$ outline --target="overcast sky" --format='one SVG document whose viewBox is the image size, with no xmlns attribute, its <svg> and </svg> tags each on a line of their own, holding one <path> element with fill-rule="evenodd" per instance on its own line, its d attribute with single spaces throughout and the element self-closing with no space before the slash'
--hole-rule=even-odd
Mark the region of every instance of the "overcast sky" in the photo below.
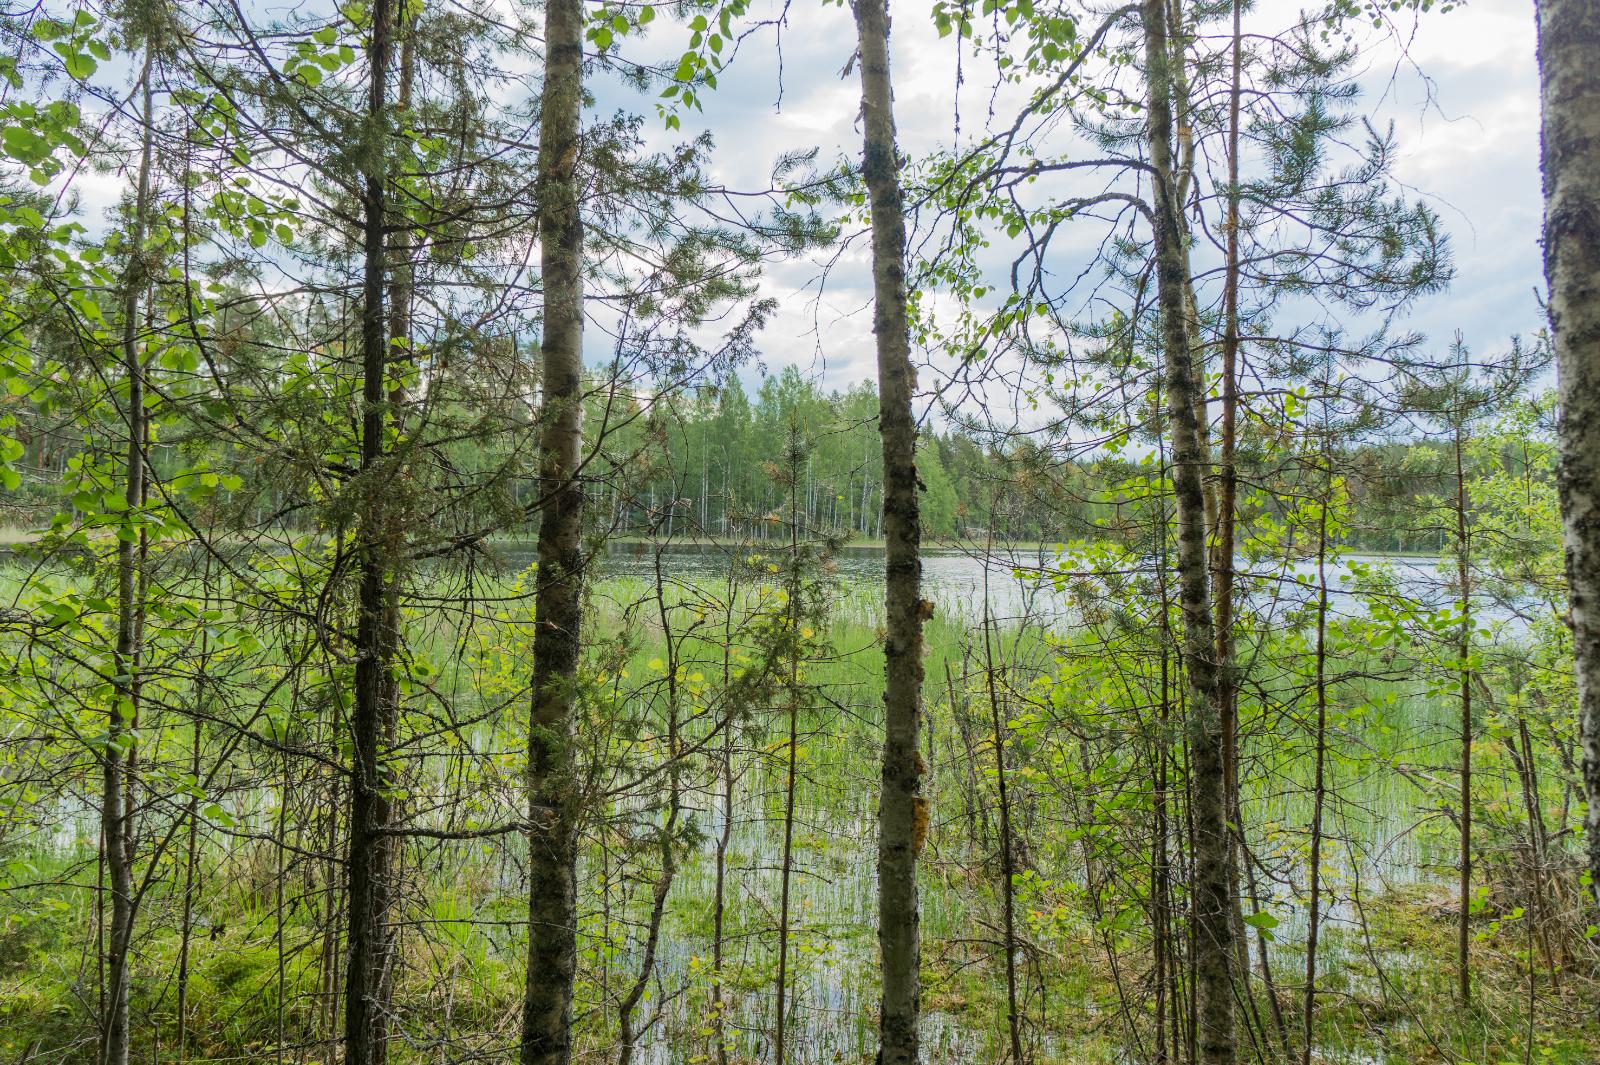
<svg viewBox="0 0 1600 1065">
<path fill-rule="evenodd" d="M 1538 328 L 1539 248 L 1538 106 L 1533 15 L 1531 0 L 1471 0 L 1464 9 L 1422 17 L 1405 48 L 1390 35 L 1375 35 L 1362 43 L 1362 83 L 1369 89 L 1365 110 L 1383 125 L 1392 120 L 1400 148 L 1397 178 L 1436 208 L 1454 243 L 1457 277 L 1449 292 L 1425 298 L 1406 323 L 1444 346 L 1459 328 L 1474 349 L 1485 355 Z M 855 41 L 847 8 L 795 0 L 782 35 L 781 77 L 772 31 L 747 42 L 716 92 L 706 94 L 704 115 L 685 117 L 685 132 L 709 128 L 717 138 L 716 177 L 731 187 L 763 186 L 773 160 L 783 151 L 816 145 L 824 162 L 860 153 L 858 78 L 840 76 Z M 795 362 L 833 387 L 873 375 L 865 248 L 857 246 L 830 274 L 826 292 L 817 300 L 817 263 L 792 263 L 771 271 L 766 287 L 784 306 L 761 343 L 769 368 Z M 929 16 L 931 2 L 893 2 L 892 58 L 901 148 L 912 155 L 953 144 L 958 102 L 964 143 L 982 132 L 991 86 L 979 64 L 966 57 L 964 89 L 957 95 L 954 38 L 939 39 Z M 1279 23 L 1303 5 L 1292 0 L 1261 0 L 1254 18 Z M 679 30 L 664 26 L 650 43 L 664 54 L 683 44 Z M 775 14 L 782 0 L 753 0 L 753 17 Z"/>
<path fill-rule="evenodd" d="M 1391 32 L 1363 40 L 1361 81 L 1368 93 L 1360 110 L 1384 125 L 1393 121 L 1400 151 L 1396 177 L 1436 209 L 1453 241 L 1457 276 L 1449 292 L 1424 298 L 1406 323 L 1442 348 L 1459 329 L 1474 350 L 1486 355 L 1539 328 L 1539 256 L 1538 93 L 1532 0 L 1471 0 L 1453 12 L 1421 16 L 1402 45 Z M 746 40 L 716 91 L 705 94 L 704 112 L 685 114 L 683 133 L 668 132 L 654 116 L 646 120 L 647 138 L 662 147 L 705 129 L 717 140 L 712 176 L 730 188 L 765 188 L 774 161 L 784 152 L 815 146 L 822 165 L 860 157 L 859 79 L 840 76 L 854 49 L 855 31 L 847 6 L 816 0 L 791 0 L 781 33 L 767 27 Z M 761 339 L 764 365 L 771 370 L 791 362 L 836 388 L 874 375 L 866 242 L 857 240 L 833 265 L 824 291 L 819 286 L 822 258 L 777 265 L 763 283 L 782 308 Z M 963 86 L 957 94 L 957 41 L 939 37 L 931 21 L 932 0 L 891 0 L 896 111 L 902 152 L 914 156 L 957 143 L 957 114 L 963 145 L 984 134 L 993 74 L 969 53 L 962 60 Z M 648 38 L 624 43 L 632 58 L 676 56 L 686 43 L 687 31 L 660 18 Z M 123 174 L 78 174 L 90 219 L 101 217 L 123 192 Z M 650 113 L 654 100 L 597 77 L 597 116 L 619 108 Z M 1246 26 L 1282 26 L 1305 4 L 1300 0 L 1258 0 Z M 786 0 L 752 0 L 748 23 L 776 19 Z M 588 345 L 603 359 L 607 340 L 598 329 Z M 325 0 L 301 0 L 291 6 L 305 16 Z M 268 0 L 263 14 L 284 15 L 280 0 Z M 1020 96 L 1001 94 L 999 114 Z"/>
</svg>

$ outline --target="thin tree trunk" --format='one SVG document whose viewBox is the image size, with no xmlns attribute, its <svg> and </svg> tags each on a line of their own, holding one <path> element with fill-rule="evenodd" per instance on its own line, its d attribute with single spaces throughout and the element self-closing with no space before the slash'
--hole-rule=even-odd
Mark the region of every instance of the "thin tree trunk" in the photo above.
<svg viewBox="0 0 1600 1065">
<path fill-rule="evenodd" d="M 1530 940 L 1536 937 L 1542 955 L 1551 974 L 1552 989 L 1559 989 L 1558 969 L 1551 946 L 1544 914 L 1546 895 L 1544 872 L 1546 850 L 1544 844 L 1543 824 L 1538 781 L 1530 735 L 1525 718 L 1518 716 L 1518 738 L 1506 737 L 1504 741 L 1516 770 L 1528 820 L 1529 848 L 1529 886 L 1530 902 L 1527 908 L 1531 930 Z M 1530 984 L 1537 978 L 1531 950 L 1528 958 Z"/>
<path fill-rule="evenodd" d="M 726 922 L 728 918 L 728 845 L 733 835 L 733 723 L 723 725 L 722 756 L 722 832 L 717 832 L 717 885 L 712 910 L 712 984 L 710 988 L 710 1014 L 712 1018 L 712 1036 L 717 1042 L 717 1065 L 728 1065 L 728 1006 L 723 999 L 723 988 L 726 941 Z"/>
<path fill-rule="evenodd" d="M 632 1065 L 639 1033 L 635 1031 L 633 1017 L 653 974 L 666 905 L 677 871 L 674 848 L 679 818 L 681 813 L 678 670 L 677 643 L 671 629 L 665 590 L 662 549 L 658 543 L 655 553 L 655 599 L 665 644 L 667 701 L 668 812 L 659 830 L 658 845 L 661 869 L 652 893 L 652 904 L 638 973 L 635 980 L 618 1006 L 620 1052 L 618 1065 Z"/>
<path fill-rule="evenodd" d="M 920 966 L 920 920 L 916 870 L 928 816 L 922 789 L 924 762 L 918 752 L 924 674 L 918 481 L 915 460 L 917 430 L 914 413 L 915 374 L 912 368 L 906 304 L 905 251 L 906 233 L 893 118 L 887 0 L 856 0 L 854 7 L 859 42 L 864 140 L 864 175 L 871 207 L 874 299 L 884 484 L 883 513 L 886 559 L 885 618 L 885 733 L 879 815 L 879 940 L 882 969 L 879 1065 L 911 1065 L 919 1060 Z"/>
<path fill-rule="evenodd" d="M 713 1038 L 716 1042 L 717 1065 L 728 1065 L 724 988 L 727 860 L 732 831 L 735 785 L 733 767 L 733 746 L 734 724 L 731 706 L 725 710 L 729 716 L 724 725 L 720 765 L 722 789 L 722 820 L 715 848 L 715 877 L 713 911 L 713 964 L 711 997 Z M 737 597 L 736 570 L 731 551 L 727 588 L 727 601 L 724 622 L 722 664 L 722 692 L 729 692 L 733 677 L 733 618 Z"/>
<path fill-rule="evenodd" d="M 584 12 L 581 0 L 548 0 L 545 11 L 546 70 L 541 108 L 537 195 L 544 304 L 542 348 L 543 396 L 540 482 L 543 502 L 539 532 L 532 703 L 529 737 L 529 819 L 532 827 L 529 872 L 529 939 L 521 1065 L 566 1065 L 571 1055 L 572 1001 L 577 949 L 576 855 L 579 809 L 572 747 L 581 636 L 583 488 L 577 477 L 582 447 L 581 402 L 583 307 L 582 234 L 576 164 L 579 156 Z"/>
<path fill-rule="evenodd" d="M 775 979 L 775 1018 L 774 1065 L 784 1065 L 786 1049 L 788 997 L 787 991 L 793 848 L 794 807 L 797 777 L 798 723 L 798 697 L 791 692 L 789 702 L 783 827 L 784 831 L 780 873 L 781 878 L 778 935 L 778 961 Z"/>
<path fill-rule="evenodd" d="M 342 984 L 339 974 L 341 954 L 341 928 L 337 916 L 343 909 L 342 893 L 348 888 L 342 865 L 336 856 L 342 835 L 339 812 L 343 805 L 342 787 L 343 777 L 333 773 L 328 782 L 326 825 L 326 853 L 329 857 L 324 870 L 324 927 L 322 944 L 324 1007 L 322 1030 L 326 1052 L 333 1056 L 340 1037 L 339 1024 L 342 1002 Z"/>
<path fill-rule="evenodd" d="M 1560 483 L 1579 702 L 1591 890 L 1600 902 L 1600 128 L 1600 63 L 1600 6 L 1589 0 L 1538 0 L 1537 8 L 1543 113 L 1542 164 L 1546 211 L 1544 230 L 1545 271 L 1557 361 L 1561 415 L 1559 425 Z"/>
<path fill-rule="evenodd" d="M 786 764 L 778 937 L 778 961 L 775 982 L 775 1016 L 774 1065 L 785 1065 L 788 1000 L 787 994 L 794 823 L 797 779 L 800 650 L 797 644 L 801 587 L 799 531 L 798 466 L 799 441 L 797 427 L 791 422 L 788 450 L 790 458 L 788 473 L 790 546 L 788 599 L 790 651 L 787 699 L 787 727 Z"/>
<path fill-rule="evenodd" d="M 286 872 L 286 845 L 288 841 L 288 812 L 292 785 L 290 757 L 285 753 L 281 758 L 282 769 L 279 791 L 279 805 L 273 837 L 275 861 L 274 894 L 274 947 L 276 966 L 274 1055 L 275 1065 L 282 1065 L 286 1046 L 285 1009 L 287 984 L 285 943 L 284 939 L 286 924 L 285 898 Z"/>
<path fill-rule="evenodd" d="M 993 548 L 993 530 L 991 525 L 985 559 L 982 591 L 983 601 L 984 672 L 987 685 L 995 761 L 998 815 L 1003 929 L 1007 999 L 1007 1021 L 1009 1041 L 1009 1061 L 1014 1065 L 1023 1065 L 1024 1059 L 1016 975 L 1016 948 L 1014 902 L 1015 855 L 1010 814 L 1010 800 L 1005 759 L 1005 735 L 992 637 L 993 621 L 991 613 L 988 577 L 989 556 Z"/>
<path fill-rule="evenodd" d="M 390 537 L 395 521 L 382 485 L 368 484 L 365 489 L 356 538 L 359 579 L 354 702 L 350 722 L 354 764 L 351 779 L 347 908 L 349 928 L 346 961 L 344 1055 L 345 1065 L 382 1065 L 387 1056 L 387 995 L 391 932 L 387 925 L 393 840 L 387 831 L 393 814 L 382 750 L 393 733 L 398 691 L 391 670 L 397 642 L 392 600 L 394 581 Z M 364 477 L 380 477 L 390 419 L 384 386 L 389 352 L 386 340 L 386 180 L 381 151 L 373 150 L 365 179 L 363 226 L 364 252 L 360 345 L 362 384 L 360 468 Z M 372 6 L 369 51 L 368 135 L 380 144 L 387 137 L 388 79 L 392 48 L 393 8 L 390 0 L 375 0 Z"/>
<path fill-rule="evenodd" d="M 1224 328 L 1221 350 L 1222 404 L 1219 451 L 1216 530 L 1213 560 L 1219 717 L 1223 726 L 1230 804 L 1237 810 L 1237 685 L 1235 658 L 1234 607 L 1237 470 L 1236 460 L 1238 391 L 1240 244 L 1239 146 L 1242 69 L 1241 0 L 1234 0 L 1232 15 L 1232 67 L 1229 102 L 1227 219 L 1223 308 Z"/>
<path fill-rule="evenodd" d="M 942 664 L 946 682 L 947 701 L 954 725 L 964 748 L 965 756 L 961 761 L 966 771 L 960 775 L 969 851 L 988 835 L 987 821 L 980 833 L 977 795 L 976 760 L 968 723 L 968 712 L 965 693 L 966 673 L 964 661 L 962 692 L 958 694 L 949 659 L 945 658 Z"/>
<path fill-rule="evenodd" d="M 1206 1065 L 1231 1065 L 1235 1058 L 1233 963 L 1234 948 L 1229 895 L 1229 848 L 1222 732 L 1218 718 L 1214 626 L 1209 593 L 1203 456 L 1193 391 L 1192 347 L 1184 303 L 1185 278 L 1172 157 L 1172 117 L 1165 0 L 1145 0 L 1143 13 L 1147 75 L 1149 86 L 1150 159 L 1153 170 L 1155 251 L 1172 453 L 1172 475 L 1177 507 L 1179 589 L 1188 684 L 1188 727 L 1193 818 L 1195 827 L 1194 882 L 1196 933 L 1196 980 L 1199 1060 Z"/>
<path fill-rule="evenodd" d="M 185 808 L 186 834 L 183 887 L 181 899 L 179 952 L 176 981 L 177 1062 L 187 1062 L 188 1042 L 188 1000 L 194 909 L 198 887 L 199 794 L 191 794 Z M 201 628 L 199 666 L 195 679 L 195 700 L 197 712 L 193 719 L 189 773 L 196 785 L 200 781 L 201 751 L 203 740 L 202 719 L 210 710 L 208 691 L 212 660 L 209 628 Z M 201 572 L 205 590 L 202 606 L 206 611 L 211 608 L 210 592 L 213 578 L 212 559 L 207 555 Z"/>
<path fill-rule="evenodd" d="M 1172 749 L 1171 722 L 1173 681 L 1170 656 L 1175 643 L 1170 625 L 1171 608 L 1167 543 L 1169 519 L 1164 497 L 1156 497 L 1157 523 L 1154 535 L 1157 564 L 1156 575 L 1159 615 L 1159 641 L 1160 700 L 1158 709 L 1154 809 L 1154 862 L 1152 889 L 1156 899 L 1157 1009 L 1157 1065 L 1184 1060 L 1180 1044 L 1183 1027 L 1180 1011 L 1182 1003 L 1173 913 L 1170 798 Z M 1166 467 L 1165 438 L 1158 431 L 1156 443 L 1159 468 Z M 1170 1056 L 1160 1037 L 1164 1022 L 1170 1030 Z M 1164 997 L 1167 1015 L 1161 1014 Z"/>
<path fill-rule="evenodd" d="M 390 392 L 391 417 L 399 419 L 409 399 L 405 375 L 414 360 L 412 348 L 412 305 L 414 286 L 413 248 L 411 231 L 404 223 L 404 217 L 399 215 L 389 239 L 390 251 L 388 307 L 391 363 L 389 368 L 396 378 L 396 383 Z M 399 39 L 399 78 L 396 107 L 402 117 L 411 109 L 415 74 L 415 27 L 419 4 L 407 4 L 402 11 L 403 23 L 397 27 Z"/>
<path fill-rule="evenodd" d="M 111 912 L 106 945 L 107 985 L 101 1051 L 102 1065 L 127 1065 L 130 1051 L 129 968 L 135 911 L 133 868 L 131 777 L 138 707 L 138 646 L 142 620 L 140 557 L 135 537 L 119 536 L 117 546 L 117 615 L 112 703 L 107 716 L 107 737 L 103 755 L 102 844 L 110 885 Z M 128 242 L 130 259 L 123 282 L 121 356 L 128 383 L 126 457 L 124 493 L 127 514 L 138 514 L 145 497 L 145 372 L 139 349 L 141 298 L 148 280 L 144 248 L 153 166 L 153 48 L 147 44 L 141 74 L 142 117 L 141 152 L 136 195 Z"/>
<path fill-rule="evenodd" d="M 1170 694 L 1168 642 L 1162 638 L 1160 655 L 1160 690 L 1155 742 L 1152 753 L 1153 814 L 1151 890 L 1153 905 L 1153 937 L 1155 1005 L 1155 1045 L 1157 1065 L 1166 1065 L 1177 1057 L 1178 1020 L 1177 1015 L 1177 960 L 1173 945 L 1172 899 L 1171 895 L 1170 818 L 1168 806 L 1168 787 Z M 1170 1029 L 1172 1051 L 1169 1056 L 1167 1036 Z M 1166 598 L 1164 588 L 1161 597 L 1164 612 Z"/>
<path fill-rule="evenodd" d="M 1184 205 L 1188 203 L 1192 191 L 1196 157 L 1189 75 L 1187 65 L 1187 33 L 1184 16 L 1184 0 L 1169 0 L 1168 23 L 1169 90 L 1175 127 L 1175 203 L 1181 239 L 1179 243 L 1184 281 L 1183 298 L 1187 331 L 1192 352 L 1191 369 L 1193 380 L 1191 399 L 1194 405 L 1201 452 L 1209 464 L 1211 453 L 1208 386 L 1206 378 L 1207 346 L 1202 339 L 1198 299 L 1194 283 L 1190 250 L 1192 235 Z M 1216 485 L 1210 476 L 1203 476 L 1201 481 L 1208 530 L 1215 531 L 1218 524 L 1218 498 Z"/>
<path fill-rule="evenodd" d="M 1214 535 L 1212 560 L 1219 719 L 1221 723 L 1227 811 L 1233 839 L 1228 858 L 1229 892 L 1232 897 L 1231 918 L 1238 945 L 1242 991 L 1258 1030 L 1261 1026 L 1251 981 L 1239 888 L 1239 863 L 1244 861 L 1253 905 L 1257 895 L 1254 868 L 1250 863 L 1239 779 L 1239 720 L 1234 608 L 1237 511 L 1237 446 L 1240 256 L 1239 134 L 1242 85 L 1241 3 L 1234 0 L 1232 15 L 1232 44 L 1228 128 L 1228 174 L 1222 355 L 1222 419 L 1217 489 L 1205 497 Z M 1290 1055 L 1289 1039 L 1272 973 L 1269 942 L 1265 931 L 1257 928 L 1256 937 L 1263 982 L 1274 1027 L 1286 1057 Z M 1197 328 L 1198 317 L 1192 283 L 1187 287 L 1190 328 Z M 1203 399 L 1199 407 L 1202 453 L 1209 456 Z M 1184 180 L 1192 179 L 1192 144 L 1184 170 Z M 1197 388 L 1205 389 L 1203 366 L 1196 368 Z M 1182 52 L 1174 49 L 1174 62 L 1181 62 Z M 1181 4 L 1174 0 L 1173 12 L 1181 11 Z"/>
<path fill-rule="evenodd" d="M 1331 455 L 1324 454 L 1329 467 L 1319 511 L 1317 572 L 1317 600 L 1314 689 L 1316 709 L 1314 744 L 1313 801 L 1309 866 L 1310 890 L 1305 966 L 1301 1059 L 1302 1065 L 1312 1065 L 1316 1000 L 1317 966 L 1321 911 L 1321 880 L 1320 869 L 1322 857 L 1328 695 L 1327 686 L 1327 624 L 1329 597 L 1326 567 L 1328 544 L 1327 510 L 1332 490 Z"/>
<path fill-rule="evenodd" d="M 1470 901 L 1472 877 L 1472 749 L 1473 735 L 1472 706 L 1472 677 L 1469 660 L 1473 624 L 1471 602 L 1470 543 L 1467 521 L 1468 493 L 1463 464 L 1463 429 L 1458 425 L 1455 430 L 1456 502 L 1458 580 L 1462 615 L 1458 637 L 1460 726 L 1459 903 L 1457 948 L 1458 999 L 1463 1008 L 1471 1004 L 1472 986 L 1470 967 Z"/>
<path fill-rule="evenodd" d="M 177 1060 L 180 1064 L 187 1060 L 187 1028 L 189 976 L 193 926 L 193 915 L 197 881 L 198 795 L 191 795 L 186 807 L 186 840 L 183 886 L 181 900 L 179 949 L 176 977 Z M 189 773 L 195 781 L 199 781 L 200 761 L 199 755 L 202 737 L 200 720 L 196 718 L 193 724 L 192 748 Z M 206 632 L 202 629 L 202 671 L 209 660 Z M 198 700 L 204 705 L 204 672 L 198 678 Z"/>
</svg>

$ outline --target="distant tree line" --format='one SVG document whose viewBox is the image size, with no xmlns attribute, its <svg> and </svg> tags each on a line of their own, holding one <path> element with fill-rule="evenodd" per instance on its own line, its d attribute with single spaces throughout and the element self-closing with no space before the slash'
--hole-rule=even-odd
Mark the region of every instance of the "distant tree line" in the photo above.
<svg viewBox="0 0 1600 1065">
<path fill-rule="evenodd" d="M 652 528 L 690 538 L 759 539 L 781 535 L 779 518 L 788 506 L 785 487 L 772 475 L 794 431 L 807 442 L 799 505 L 808 526 L 863 541 L 881 540 L 883 479 L 877 424 L 878 392 L 870 380 L 832 391 L 792 366 L 759 377 L 753 397 L 736 373 L 721 382 L 658 398 L 625 393 L 592 380 L 586 392 L 587 419 L 615 426 L 597 455 L 607 474 L 591 478 L 592 522 L 620 534 Z M 1141 458 L 1127 453 L 1057 454 L 1028 435 L 1006 439 L 947 426 L 929 426 L 921 433 L 918 466 L 924 534 L 933 539 L 1061 542 L 1081 538 L 1119 540 L 1138 534 L 1120 518 L 1130 503 L 1125 485 Z M 1359 551 L 1437 553 L 1448 546 L 1451 529 L 1434 518 L 1429 502 L 1448 495 L 1454 474 L 1452 451 L 1441 441 L 1421 438 L 1345 443 L 1343 461 L 1355 514 L 1341 545 Z M 7 523 L 21 531 L 45 524 L 55 512 L 62 477 L 84 459 L 81 443 L 32 408 L 13 404 L 19 438 L 26 450 L 16 465 L 21 482 L 0 494 Z M 180 430 L 154 451 L 154 464 L 175 469 L 204 457 L 211 468 L 256 481 L 263 475 L 249 455 L 221 453 L 220 446 Z M 1283 464 L 1269 440 L 1240 455 L 1254 483 L 1278 487 L 1254 496 L 1260 514 L 1282 509 L 1276 500 L 1298 475 L 1293 464 Z M 480 473 L 507 465 L 494 442 L 473 441 L 456 448 L 451 460 L 460 470 Z M 293 499 L 307 487 L 291 469 L 265 473 L 280 483 L 256 502 L 262 517 L 272 512 L 272 498 Z M 525 474 L 510 495 L 526 502 L 535 494 L 534 479 Z"/>
</svg>

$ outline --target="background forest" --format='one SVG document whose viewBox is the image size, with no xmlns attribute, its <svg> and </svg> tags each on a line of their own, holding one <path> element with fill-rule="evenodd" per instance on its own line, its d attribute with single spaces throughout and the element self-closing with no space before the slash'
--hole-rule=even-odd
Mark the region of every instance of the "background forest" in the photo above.
<svg viewBox="0 0 1600 1065">
<path fill-rule="evenodd" d="M 1363 54 L 1439 32 L 1457 3 L 990 0 L 899 5 L 956 63 L 949 112 L 894 98 L 885 0 L 827 4 L 530 0 L 40 0 L 0 14 L 0 1062 L 629 1063 L 1589 1063 L 1600 1059 L 1600 688 L 1592 501 L 1584 403 L 1600 403 L 1581 228 L 1562 227 L 1600 197 L 1600 164 L 1571 115 L 1600 113 L 1600 11 L 1582 0 L 1541 2 L 1549 277 L 1550 327 L 1482 349 L 1413 328 L 1420 307 L 1450 307 L 1458 253 L 1434 201 L 1396 173 L 1403 145 L 1371 96 Z M 855 34 L 836 43 L 839 114 L 860 154 L 797 144 L 771 159 L 716 136 L 737 70 L 783 65 L 785 43 L 822 18 Z M 783 356 L 797 345 L 856 350 L 857 382 Z M 839 283 L 862 302 L 831 320 L 824 293 Z"/>
</svg>

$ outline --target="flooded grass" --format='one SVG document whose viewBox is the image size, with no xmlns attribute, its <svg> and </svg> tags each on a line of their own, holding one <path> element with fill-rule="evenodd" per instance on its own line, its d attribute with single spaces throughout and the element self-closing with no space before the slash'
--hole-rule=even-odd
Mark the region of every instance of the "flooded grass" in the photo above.
<svg viewBox="0 0 1600 1065">
<path fill-rule="evenodd" d="M 1450 1005 L 1452 831 L 1447 806 L 1451 711 L 1406 662 L 1365 651 L 1344 661 L 1332 747 L 1339 794 L 1329 813 L 1317 1060 L 1325 1063 L 1536 1060 L 1571 1065 L 1595 1060 L 1594 958 L 1576 945 L 1557 989 L 1535 960 L 1531 1001 L 1527 938 L 1486 903 L 1479 957 L 1482 1004 L 1471 1012 Z M 998 657 L 1008 665 L 1007 757 L 1015 767 L 1024 862 L 1017 887 L 1026 1033 L 1034 1062 L 1153 1062 L 1147 882 L 1149 793 L 1138 780 L 1151 711 L 1140 699 L 1091 707 L 1074 656 L 1103 650 L 1101 633 L 1056 623 L 1001 630 Z M 786 746 L 778 705 L 745 707 L 725 721 L 718 688 L 734 614 L 752 625 L 766 590 L 704 576 L 668 586 L 668 612 L 696 636 L 676 646 L 688 719 L 706 743 L 679 780 L 686 817 L 655 963 L 634 1017 L 642 1032 L 636 1062 L 718 1062 L 767 1061 L 772 1030 Z M 329 1061 L 337 1034 L 338 860 L 323 847 L 338 811 L 335 779 L 282 781 L 282 766 L 263 756 L 257 776 L 218 790 L 222 810 L 202 832 L 186 1032 L 189 1060 Z M 871 1062 L 876 1046 L 876 819 L 881 659 L 877 592 L 847 583 L 832 592 L 820 655 L 803 669 L 812 698 L 800 715 L 788 1018 L 793 1063 Z M 989 772 L 994 736 L 967 703 L 982 698 L 968 589 L 956 587 L 927 628 L 930 834 L 921 878 L 926 1060 L 1000 1061 L 1006 1024 Z M 522 889 L 526 841 L 513 832 L 481 839 L 408 841 L 397 902 L 396 1063 L 505 1056 L 517 1040 L 527 905 Z M 0 975 L 0 1055 L 11 1061 L 42 1050 L 59 1062 L 92 1058 L 96 852 L 91 782 L 85 776 L 59 806 L 8 822 Z M 410 824 L 428 827 L 495 824 L 520 817 L 520 736 L 527 633 L 525 580 L 503 576 L 474 608 L 490 622 L 413 627 L 408 643 L 463 722 L 408 769 Z M 615 1001 L 636 978 L 654 878 L 662 780 L 594 801 L 582 862 L 578 1034 L 584 1060 L 607 1060 L 616 1044 Z M 1302 697 L 1284 689 L 1244 708 L 1243 812 L 1260 884 L 1246 913 L 1271 915 L 1269 950 L 1288 1027 L 1297 1034 L 1309 794 Z M 648 574 L 610 576 L 594 588 L 594 630 L 614 642 L 610 695 L 590 712 L 591 764 L 660 764 L 666 647 Z M 149 1055 L 173 1041 L 183 867 L 172 847 L 155 863 L 137 951 L 134 1016 Z M 713 965 L 717 846 L 725 827 L 723 966 Z M 722 727 L 733 729 L 734 808 L 725 806 L 717 755 Z M 1254 651 L 1295 671 L 1287 638 L 1268 632 Z M 1485 760 L 1486 802 L 1510 802 L 1510 781 Z M 1268 1013 L 1252 932 L 1255 1008 Z M 471 794 L 455 785 L 466 761 L 476 766 Z M 289 823 L 288 847 L 267 841 L 272 826 Z M 170 735 L 171 760 L 182 760 L 184 738 Z"/>
</svg>

